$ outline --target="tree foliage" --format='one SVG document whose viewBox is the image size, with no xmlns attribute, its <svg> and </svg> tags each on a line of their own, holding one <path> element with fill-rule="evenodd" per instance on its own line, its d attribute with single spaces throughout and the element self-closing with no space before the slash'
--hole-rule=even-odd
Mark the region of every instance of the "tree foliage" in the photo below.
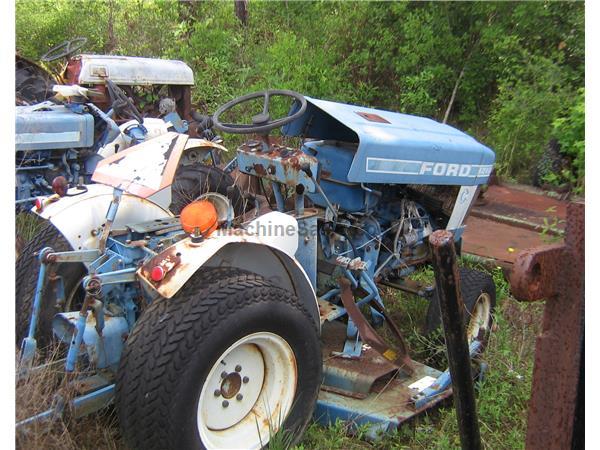
<svg viewBox="0 0 600 450">
<path fill-rule="evenodd" d="M 571 125 L 584 117 L 582 95 L 576 95 L 584 84 L 584 2 L 328 2 L 249 2 L 246 27 L 237 19 L 233 2 L 196 2 L 164 0 L 109 0 L 102 2 L 86 0 L 18 0 L 16 6 L 17 49 L 21 54 L 36 59 L 52 46 L 75 36 L 88 36 L 86 51 L 182 59 L 195 70 L 194 102 L 206 113 L 235 96 L 266 87 L 294 89 L 308 95 L 431 117 L 441 121 L 448 113 L 448 123 L 470 132 L 497 152 L 499 173 L 524 179 L 552 136 L 561 139 L 567 152 L 580 152 L 571 146 L 583 145 L 583 128 Z M 577 161 L 583 175 L 583 152 Z M 574 110 L 580 111 L 581 118 L 573 118 Z"/>
<path fill-rule="evenodd" d="M 582 87 L 578 92 L 574 100 L 570 102 L 570 105 L 564 116 L 557 118 L 553 123 L 553 133 L 558 140 L 564 153 L 572 162 L 571 169 L 564 170 L 559 174 L 555 174 L 559 183 L 565 181 L 576 185 L 577 190 L 581 191 L 583 187 L 585 168 L 585 92 Z"/>
</svg>

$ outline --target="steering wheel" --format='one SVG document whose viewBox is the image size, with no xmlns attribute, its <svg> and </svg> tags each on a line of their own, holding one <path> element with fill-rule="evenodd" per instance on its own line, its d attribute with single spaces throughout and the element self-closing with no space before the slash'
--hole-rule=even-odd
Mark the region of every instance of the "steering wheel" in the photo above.
<svg viewBox="0 0 600 450">
<path fill-rule="evenodd" d="M 110 79 L 106 79 L 107 90 L 112 101 L 112 105 L 111 106 L 116 113 L 124 117 L 132 117 L 141 124 L 143 123 L 143 118 L 132 100 L 127 96 L 125 92 Z"/>
<path fill-rule="evenodd" d="M 265 134 L 274 129 L 287 124 L 299 118 L 305 112 L 307 105 L 306 99 L 299 93 L 289 90 L 266 90 L 245 95 L 232 100 L 217 109 L 212 118 L 214 126 L 217 129 L 224 132 L 238 134 Z M 262 113 L 257 114 L 252 117 L 252 124 L 244 124 L 222 123 L 219 118 L 223 113 L 230 110 L 235 106 L 260 97 L 264 97 L 264 105 Z M 270 97 L 274 95 L 290 97 L 300 104 L 300 108 L 292 115 L 277 119 L 272 120 L 269 113 Z"/>
<path fill-rule="evenodd" d="M 83 37 L 79 37 L 74 39 L 65 41 L 62 43 L 54 47 L 44 54 L 40 59 L 41 61 L 46 62 L 50 62 L 70 55 L 74 53 L 81 48 L 87 43 L 87 38 Z"/>
</svg>

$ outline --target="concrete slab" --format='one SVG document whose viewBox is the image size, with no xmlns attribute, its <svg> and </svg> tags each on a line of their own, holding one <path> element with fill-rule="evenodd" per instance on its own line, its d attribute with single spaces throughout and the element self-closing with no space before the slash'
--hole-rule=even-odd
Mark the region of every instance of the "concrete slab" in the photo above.
<svg viewBox="0 0 600 450">
<path fill-rule="evenodd" d="M 523 190 L 513 185 L 491 185 L 485 194 L 485 204 L 474 206 L 471 212 L 472 215 L 481 218 L 496 219 L 500 217 L 507 219 L 505 223 L 511 220 L 522 225 L 529 224 L 531 228 L 544 226 L 544 218 L 549 223 L 556 223 L 556 228 L 564 230 L 566 215 L 566 207 L 568 202 L 556 199 L 546 195 Z"/>
<path fill-rule="evenodd" d="M 463 239 L 463 252 L 484 258 L 496 259 L 502 265 L 512 264 L 519 251 L 548 243 L 549 236 L 543 237 L 541 231 L 548 227 L 544 224 L 544 219 L 557 230 L 564 230 L 566 218 L 566 210 L 567 202 L 540 193 L 534 192 L 530 189 L 525 190 L 513 185 L 492 185 L 485 194 L 485 204 L 474 206 L 469 217 L 466 222 L 467 227 Z"/>
<path fill-rule="evenodd" d="M 513 263 L 519 251 L 545 244 L 540 233 L 520 227 L 513 226 L 487 219 L 471 216 L 466 223 L 467 227 L 463 236 L 463 241 L 462 252 L 484 258 L 489 258 L 494 259 L 500 262 L 511 264 Z"/>
</svg>

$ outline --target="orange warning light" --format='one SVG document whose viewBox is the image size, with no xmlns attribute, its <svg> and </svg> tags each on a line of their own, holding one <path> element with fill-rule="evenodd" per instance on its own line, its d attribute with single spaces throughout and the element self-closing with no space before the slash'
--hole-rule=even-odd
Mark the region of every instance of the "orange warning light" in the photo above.
<svg viewBox="0 0 600 450">
<path fill-rule="evenodd" d="M 209 200 L 199 200 L 189 204 L 181 211 L 180 218 L 180 222 L 184 231 L 187 233 L 194 235 L 200 235 L 207 238 L 213 232 L 217 229 L 218 223 L 218 215 L 215 207 Z"/>
</svg>

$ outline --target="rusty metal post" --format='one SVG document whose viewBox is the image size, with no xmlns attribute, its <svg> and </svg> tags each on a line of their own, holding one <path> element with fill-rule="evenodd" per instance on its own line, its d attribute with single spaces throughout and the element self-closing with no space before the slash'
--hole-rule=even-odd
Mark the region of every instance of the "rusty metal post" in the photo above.
<svg viewBox="0 0 600 450">
<path fill-rule="evenodd" d="M 584 310 L 585 244 L 585 208 L 583 203 L 570 203 L 567 208 L 567 222 L 564 245 L 543 246 L 521 252 L 516 259 L 510 279 L 512 292 L 515 298 L 522 301 L 546 300 L 544 312 L 542 333 L 537 337 L 531 396 L 529 407 L 526 449 L 567 449 L 583 443 L 583 436 L 574 436 L 574 430 L 583 428 L 581 413 L 576 415 L 576 404 L 584 399 L 578 399 L 578 390 L 581 386 Z"/>
<path fill-rule="evenodd" d="M 467 450 L 476 450 L 481 449 L 481 442 L 471 370 L 471 362 L 462 313 L 464 307 L 460 289 L 460 282 L 453 236 L 451 232 L 444 230 L 437 230 L 430 236 L 429 241 L 432 252 L 433 265 L 441 315 L 445 336 L 449 365 L 462 449 Z"/>
</svg>

